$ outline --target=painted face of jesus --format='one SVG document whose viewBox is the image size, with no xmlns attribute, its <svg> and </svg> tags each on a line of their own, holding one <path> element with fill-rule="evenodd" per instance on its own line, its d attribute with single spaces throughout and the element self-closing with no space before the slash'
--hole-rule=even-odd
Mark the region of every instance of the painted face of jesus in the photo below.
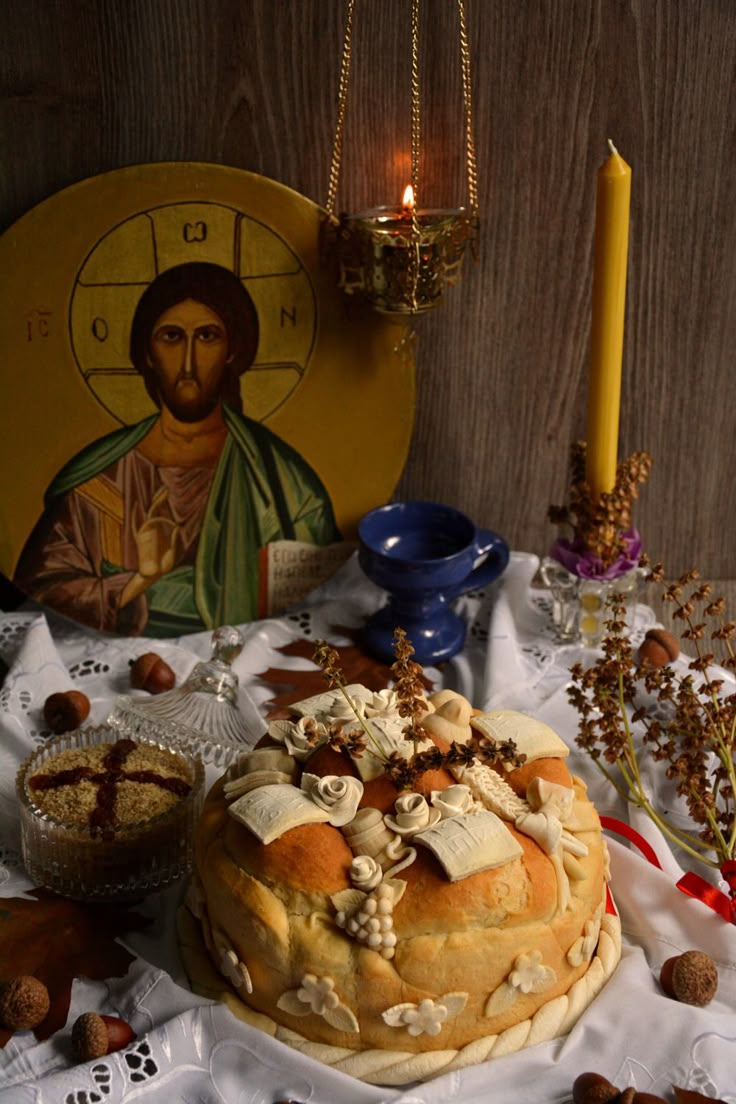
<svg viewBox="0 0 736 1104">
<path fill-rule="evenodd" d="M 149 361 L 154 370 L 161 400 L 178 420 L 190 424 L 204 420 L 216 407 L 221 398 L 223 381 L 229 361 L 227 331 L 222 319 L 209 307 L 192 299 L 187 299 L 166 310 L 155 322 L 149 345 Z"/>
</svg>

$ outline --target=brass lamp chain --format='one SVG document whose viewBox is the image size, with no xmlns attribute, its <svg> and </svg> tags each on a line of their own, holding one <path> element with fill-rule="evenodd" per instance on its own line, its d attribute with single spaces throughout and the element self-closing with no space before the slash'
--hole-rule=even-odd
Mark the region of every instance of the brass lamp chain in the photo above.
<svg viewBox="0 0 736 1104">
<path fill-rule="evenodd" d="M 420 112 L 419 28 L 420 22 L 420 0 L 412 0 L 411 11 L 411 178 L 413 197 L 411 235 L 410 234 L 411 247 L 409 257 L 409 284 L 412 310 L 417 310 L 417 297 L 420 266 L 420 244 L 421 240 L 419 220 L 419 181 L 421 125 Z"/>
<path fill-rule="evenodd" d="M 352 54 L 352 37 L 353 17 L 356 0 L 348 0 L 338 92 L 338 113 L 333 145 L 326 205 L 326 210 L 331 219 L 335 218 L 335 205 L 341 165 L 344 128 Z"/>
<path fill-rule="evenodd" d="M 336 220 L 335 206 L 341 168 L 344 129 L 352 56 L 352 36 L 356 0 L 346 0 L 346 19 L 338 91 L 338 109 L 329 176 L 328 193 L 325 208 L 330 219 Z M 460 45 L 465 131 L 466 161 L 468 188 L 469 214 L 473 220 L 478 211 L 476 155 L 473 131 L 473 121 L 470 55 L 465 14 L 465 0 L 456 0 L 460 26 Z M 418 236 L 416 213 L 418 208 L 420 136 L 419 26 L 420 18 L 420 0 L 412 0 L 411 17 L 411 88 L 412 110 L 411 145 L 411 173 L 415 202 L 411 233 Z"/>
<path fill-rule="evenodd" d="M 476 152 L 474 138 L 470 52 L 468 42 L 464 0 L 457 0 L 460 29 L 461 66 L 465 123 L 466 156 L 468 185 L 469 213 L 472 221 L 476 219 L 478 213 Z"/>
</svg>

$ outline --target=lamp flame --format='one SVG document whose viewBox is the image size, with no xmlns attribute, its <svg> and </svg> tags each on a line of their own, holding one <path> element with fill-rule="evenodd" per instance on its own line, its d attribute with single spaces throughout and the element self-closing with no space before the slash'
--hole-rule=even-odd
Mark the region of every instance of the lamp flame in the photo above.
<svg viewBox="0 0 736 1104">
<path fill-rule="evenodd" d="M 415 200 L 413 188 L 411 184 L 408 184 L 405 189 L 403 194 L 402 203 L 405 213 L 412 215 L 415 204 Z"/>
</svg>

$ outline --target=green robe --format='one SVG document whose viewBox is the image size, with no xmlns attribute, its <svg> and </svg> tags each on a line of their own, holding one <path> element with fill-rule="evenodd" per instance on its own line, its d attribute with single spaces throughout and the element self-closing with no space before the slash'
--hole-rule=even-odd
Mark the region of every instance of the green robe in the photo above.
<svg viewBox="0 0 736 1104">
<path fill-rule="evenodd" d="M 319 477 L 297 451 L 261 424 L 223 407 L 228 436 L 214 473 L 205 508 L 193 563 L 183 564 L 154 582 L 145 593 L 149 613 L 143 631 L 148 636 L 170 636 L 254 620 L 259 610 L 259 551 L 269 543 L 280 540 L 298 540 L 323 545 L 340 540 L 329 496 Z M 116 431 L 86 447 L 63 467 L 46 491 L 44 515 L 29 539 L 16 569 L 16 580 L 29 593 L 44 600 L 44 569 L 60 546 L 61 512 L 70 495 L 136 448 L 153 426 L 158 414 Z M 130 571 L 129 565 L 102 560 L 97 570 L 106 578 Z M 64 530 L 64 539 L 82 545 L 71 523 Z M 63 605 L 57 599 L 58 583 L 49 604 Z M 85 549 L 75 546 L 73 555 L 81 557 Z M 69 569 L 64 565 L 70 585 Z"/>
</svg>

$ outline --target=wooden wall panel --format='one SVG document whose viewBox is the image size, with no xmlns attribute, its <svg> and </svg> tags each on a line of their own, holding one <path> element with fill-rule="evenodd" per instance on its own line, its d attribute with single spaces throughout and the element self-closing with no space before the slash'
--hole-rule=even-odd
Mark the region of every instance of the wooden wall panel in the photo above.
<svg viewBox="0 0 736 1104">
<path fill-rule="evenodd" d="M 596 170 L 611 136 L 634 169 L 621 450 L 651 450 L 656 463 L 635 515 L 648 547 L 676 573 L 695 562 L 710 576 L 736 579 L 736 459 L 733 350 L 736 346 L 736 4 L 727 0 L 466 0 L 472 56 L 482 224 L 477 258 L 435 314 L 418 319 L 418 410 L 410 457 L 398 493 L 450 501 L 504 534 L 513 546 L 543 553 L 552 536 L 545 509 L 565 496 L 568 444 L 584 432 Z M 0 227 L 4 228 L 41 200 L 77 180 L 130 163 L 172 160 L 216 161 L 271 176 L 322 203 L 326 197 L 344 9 L 340 0 L 7 0 L 1 14 L 4 45 L 0 58 Z M 339 205 L 348 210 L 397 200 L 409 173 L 409 0 L 357 0 L 352 86 Z M 422 64 L 425 204 L 454 205 L 465 198 L 457 24 L 454 0 L 424 0 Z"/>
</svg>

